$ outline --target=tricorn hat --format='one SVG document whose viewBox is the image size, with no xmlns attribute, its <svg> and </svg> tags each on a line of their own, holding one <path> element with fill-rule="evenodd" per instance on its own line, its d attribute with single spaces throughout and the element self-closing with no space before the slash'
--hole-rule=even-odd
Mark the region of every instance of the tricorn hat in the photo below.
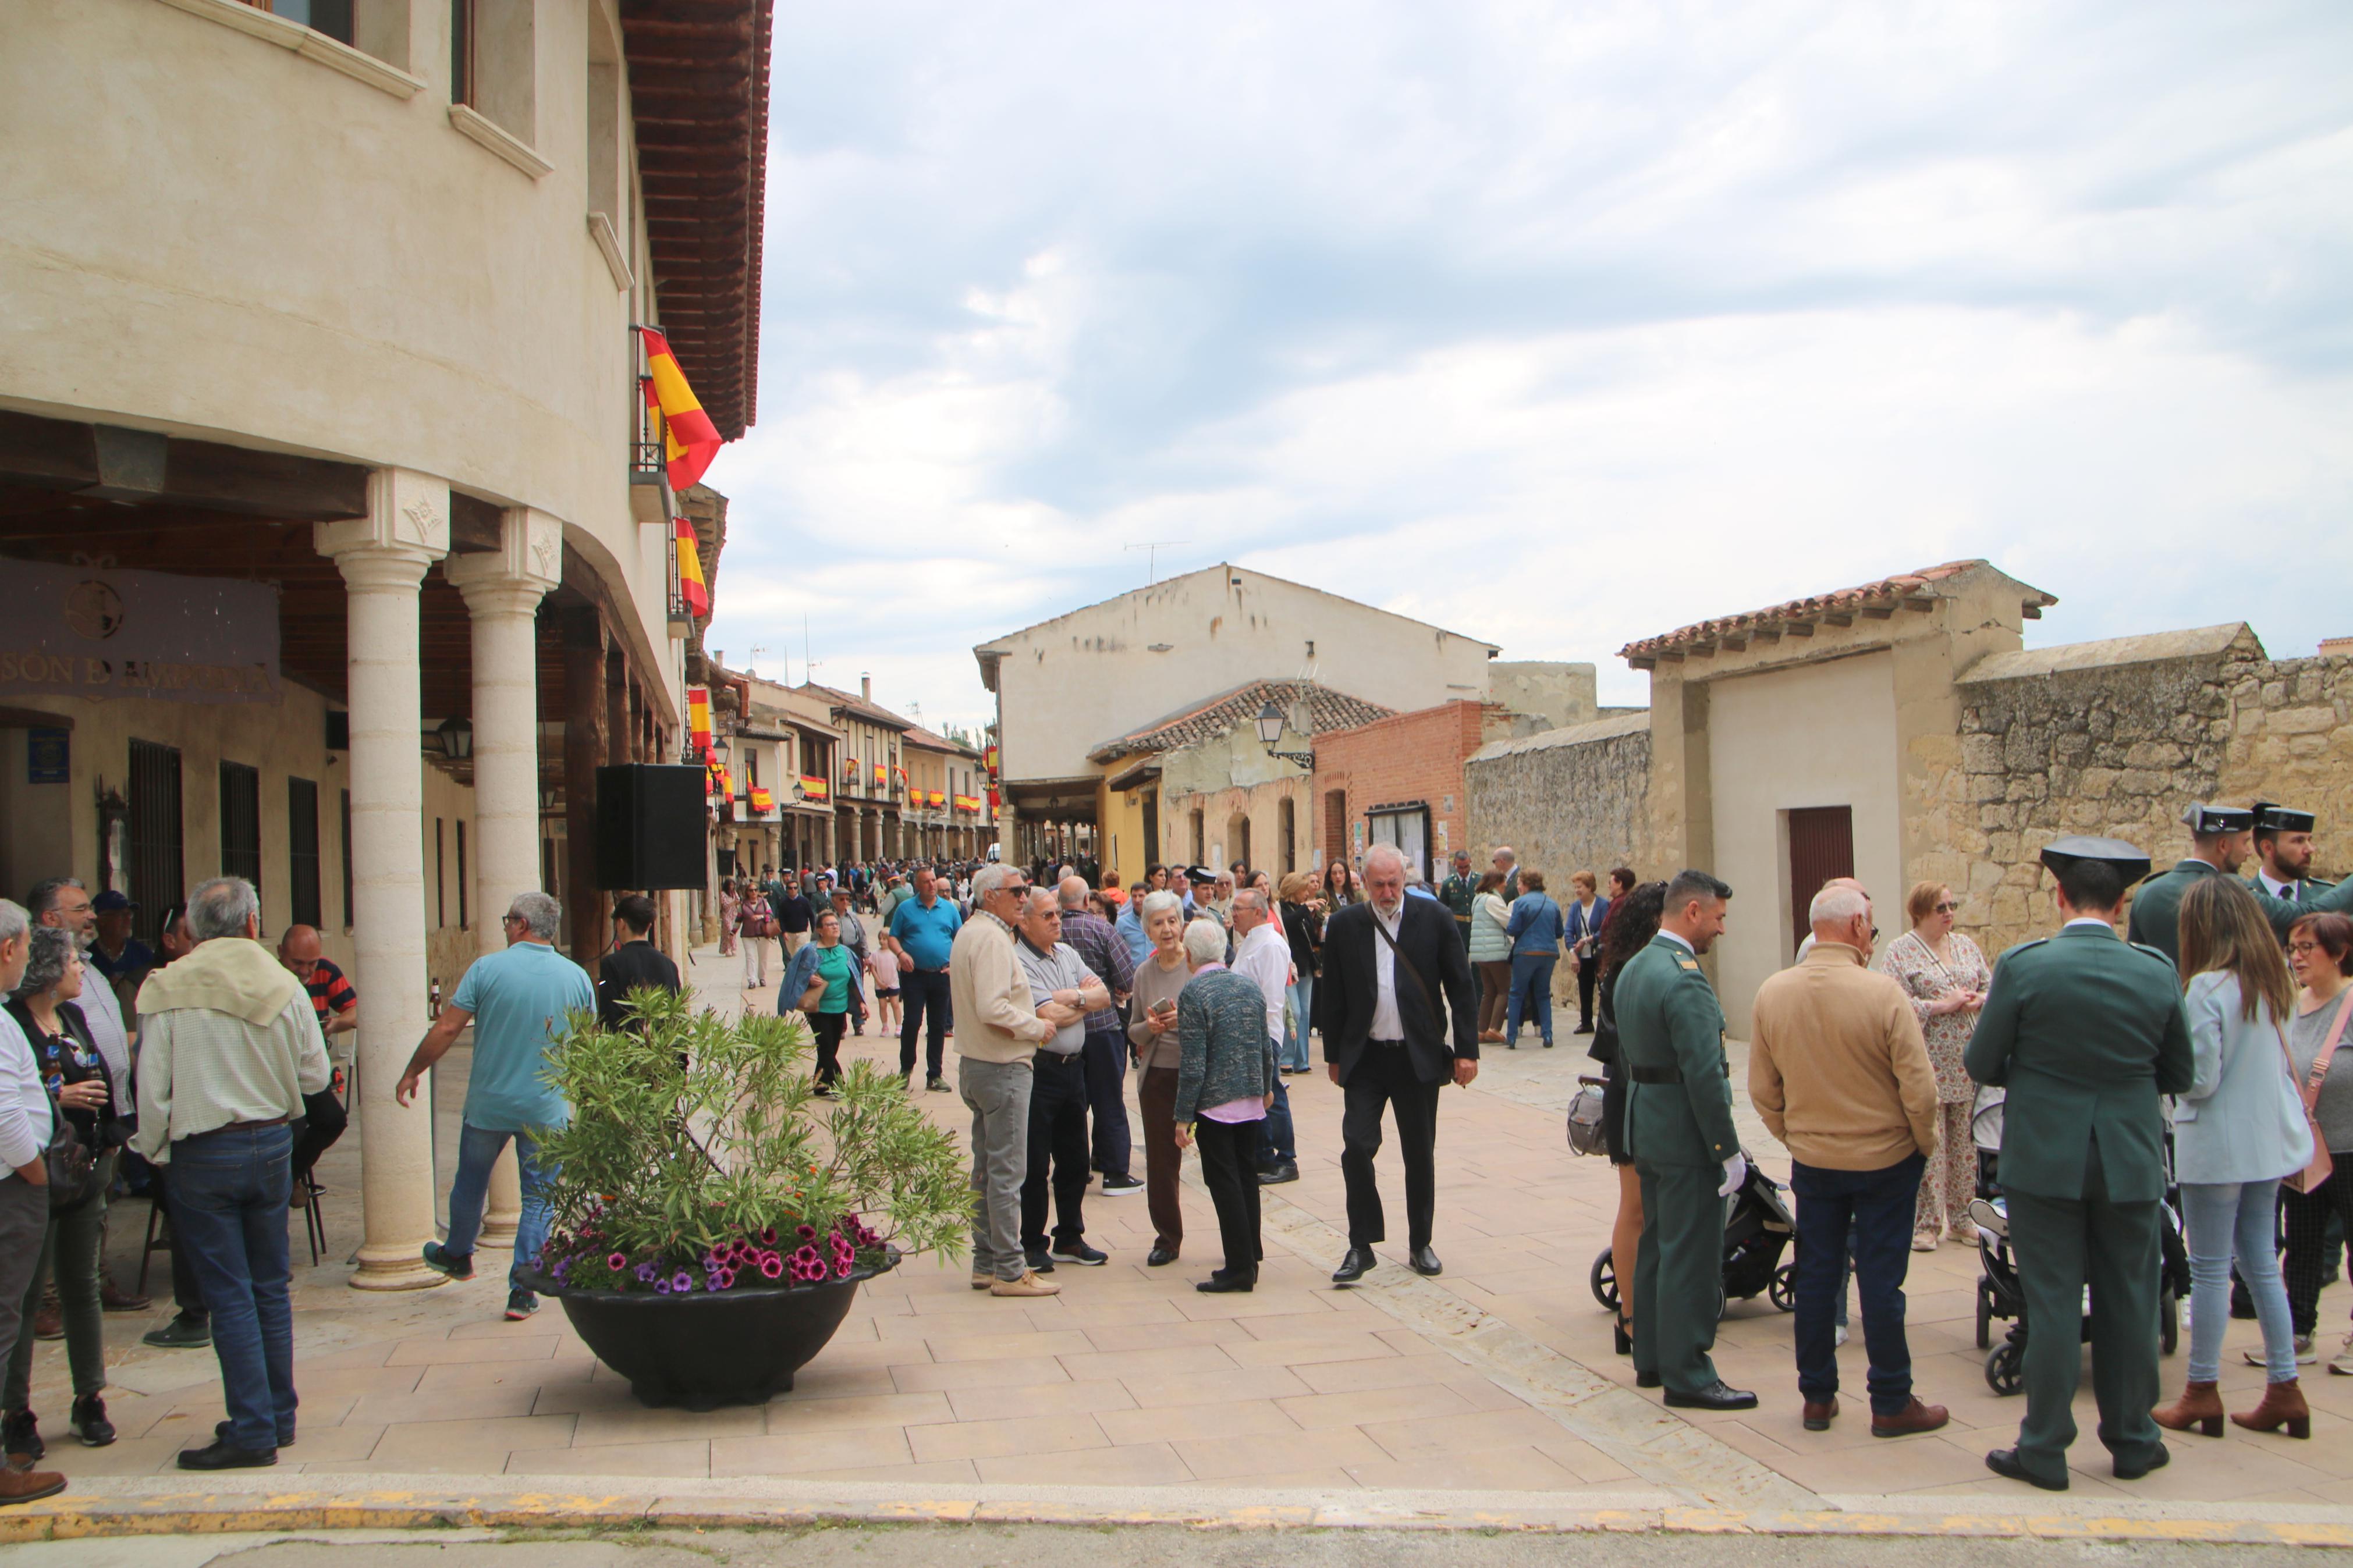
<svg viewBox="0 0 2353 1568">
<path fill-rule="evenodd" d="M 2208 837 L 2246 832 L 2254 826 L 2254 812 L 2244 808 L 2194 803 L 2184 810 L 2180 819 L 2191 831 L 2194 837 Z"/>
<path fill-rule="evenodd" d="M 2056 874 L 2083 860 L 2099 860 L 2112 863 L 2123 876 L 2126 888 L 2148 876 L 2152 861 L 2147 854 L 2128 842 L 2115 838 L 2069 835 L 2053 840 L 2041 851 L 2041 863 Z"/>
<path fill-rule="evenodd" d="M 2253 807 L 2253 826 L 2257 832 L 2296 832 L 2308 833 L 2314 830 L 2316 818 L 2313 813 L 2258 800 Z"/>
</svg>

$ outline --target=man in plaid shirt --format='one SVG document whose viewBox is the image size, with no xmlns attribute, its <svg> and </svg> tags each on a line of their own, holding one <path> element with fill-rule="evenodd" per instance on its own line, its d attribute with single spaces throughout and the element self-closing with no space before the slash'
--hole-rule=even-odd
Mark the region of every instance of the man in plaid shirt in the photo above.
<svg viewBox="0 0 2353 1568">
<path fill-rule="evenodd" d="M 1062 941 L 1075 950 L 1111 993 L 1113 1005 L 1086 1016 L 1083 1068 L 1093 1122 L 1091 1161 L 1101 1173 L 1103 1195 L 1128 1195 L 1144 1191 L 1144 1183 L 1130 1173 L 1132 1137 L 1123 1093 L 1128 1045 L 1119 1011 L 1133 989 L 1134 960 L 1111 924 L 1087 908 L 1088 882 L 1074 874 L 1058 883 Z"/>
</svg>

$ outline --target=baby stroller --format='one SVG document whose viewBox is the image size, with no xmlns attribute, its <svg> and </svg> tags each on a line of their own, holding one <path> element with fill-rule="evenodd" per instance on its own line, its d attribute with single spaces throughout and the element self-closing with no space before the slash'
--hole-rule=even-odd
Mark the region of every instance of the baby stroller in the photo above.
<svg viewBox="0 0 2353 1568">
<path fill-rule="evenodd" d="M 1763 1292 L 1780 1311 L 1794 1311 L 1794 1263 L 1781 1260 L 1794 1238 L 1794 1222 L 1783 1197 L 1781 1186 L 1758 1168 L 1752 1155 L 1743 1186 L 1728 1200 L 1718 1312 L 1719 1318 L 1731 1300 L 1751 1299 Z M 1620 1293 L 1610 1248 L 1605 1247 L 1593 1262 L 1588 1282 L 1596 1300 L 1614 1313 L 1620 1306 Z"/>
<path fill-rule="evenodd" d="M 2006 1090 L 1997 1087 L 1980 1088 L 1972 1115 L 1972 1137 L 1978 1152 L 1977 1195 L 1968 1211 L 1978 1231 L 1981 1269 L 1977 1289 L 1977 1347 L 1989 1352 L 1983 1370 L 1988 1385 L 1998 1394 L 2013 1394 L 2021 1390 L 2023 1355 L 2030 1326 L 2010 1244 L 2007 1208 L 1999 1180 L 1999 1157 Z M 2189 1264 L 2179 1213 L 2179 1188 L 2172 1181 L 2172 1142 L 2169 1114 L 2164 1143 L 2168 1188 L 2159 1211 L 2160 1264 L 2160 1333 L 2162 1352 L 2170 1356 L 2179 1346 L 2179 1304 L 2189 1290 Z M 1990 1323 L 1998 1318 L 2012 1324 L 2000 1345 L 1991 1344 Z M 2088 1340 L 2091 1330 L 2087 1285 L 2080 1332 Z"/>
</svg>

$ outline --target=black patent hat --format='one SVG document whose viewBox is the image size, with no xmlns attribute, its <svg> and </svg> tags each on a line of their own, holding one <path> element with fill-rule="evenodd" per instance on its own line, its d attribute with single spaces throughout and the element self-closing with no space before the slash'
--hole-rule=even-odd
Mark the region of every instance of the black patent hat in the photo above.
<svg viewBox="0 0 2353 1568">
<path fill-rule="evenodd" d="M 2055 874 L 2083 861 L 2095 860 L 2112 863 L 2123 877 L 2127 888 L 2147 877 L 2151 869 L 2151 857 L 2137 847 L 2121 839 L 2084 836 L 2069 836 L 2055 839 L 2040 853 L 2041 863 Z"/>
</svg>

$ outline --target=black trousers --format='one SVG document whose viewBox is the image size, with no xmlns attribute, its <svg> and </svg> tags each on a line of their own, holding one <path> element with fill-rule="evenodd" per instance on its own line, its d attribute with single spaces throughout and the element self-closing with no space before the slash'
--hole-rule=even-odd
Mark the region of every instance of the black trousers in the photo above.
<svg viewBox="0 0 2353 1568">
<path fill-rule="evenodd" d="M 1375 1171 L 1375 1158 L 1382 1144 L 1382 1114 L 1393 1105 L 1405 1173 L 1409 1246 L 1419 1248 L 1430 1241 L 1434 1214 L 1434 1139 L 1440 1085 L 1419 1080 L 1405 1046 L 1366 1044 L 1344 1088 L 1343 1163 L 1351 1246 L 1369 1246 L 1386 1239 L 1385 1218 Z"/>
<path fill-rule="evenodd" d="M 807 1015 L 813 1034 L 816 1058 L 815 1080 L 818 1087 L 828 1087 L 839 1079 L 841 1072 L 839 1052 L 849 1015 L 846 1012 L 817 1012 Z"/>
<path fill-rule="evenodd" d="M 1092 1111 L 1092 1163 L 1107 1176 L 1131 1174 L 1133 1135 L 1124 1095 L 1129 1047 L 1124 1036 L 1114 1031 L 1088 1031 L 1082 1052 L 1089 1101 Z"/>
<path fill-rule="evenodd" d="M 299 1202 L 301 1184 L 321 1156 L 347 1131 L 349 1119 L 345 1107 L 331 1087 L 315 1093 L 302 1096 L 304 1110 L 300 1131 L 292 1147 L 291 1172 Z"/>
<path fill-rule="evenodd" d="M 2283 1187 L 2281 1194 L 2284 1218 L 2285 1246 L 2283 1270 L 2295 1334 L 2311 1335 L 2316 1332 L 2318 1297 L 2337 1266 L 2338 1249 L 2328 1235 L 2328 1222 L 2333 1213 L 2348 1238 L 2353 1238 L 2353 1154 L 2338 1156 L 2330 1178 L 2309 1194 Z"/>
<path fill-rule="evenodd" d="M 1204 1184 L 1208 1189 L 1217 1214 L 1226 1264 L 1218 1276 L 1255 1284 L 1261 1255 L 1261 1190 L 1255 1174 L 1260 1130 L 1258 1122 L 1224 1123 L 1203 1117 L 1196 1120 L 1194 1130 Z"/>
<path fill-rule="evenodd" d="M 1035 1054 L 1028 1133 L 1027 1169 L 1021 1190 L 1022 1243 L 1026 1250 L 1046 1247 L 1050 1190 L 1055 1218 L 1052 1238 L 1057 1243 L 1072 1243 L 1083 1238 L 1082 1201 L 1091 1176 L 1087 1129 L 1087 1083 L 1082 1053 L 1062 1056 L 1042 1049 Z"/>
<path fill-rule="evenodd" d="M 949 975 L 945 971 L 929 971 L 908 968 L 900 973 L 900 992 L 902 1007 L 900 1063 L 902 1077 L 912 1072 L 915 1065 L 917 1034 L 927 1026 L 926 1053 L 927 1079 L 943 1079 L 944 1037 L 952 1025 Z"/>
<path fill-rule="evenodd" d="M 1577 960 L 1579 1016 L 1578 1029 L 1582 1031 L 1591 1029 L 1593 1016 L 1593 1005 L 1598 976 L 1599 960 L 1592 957 L 1581 957 Z"/>
</svg>

